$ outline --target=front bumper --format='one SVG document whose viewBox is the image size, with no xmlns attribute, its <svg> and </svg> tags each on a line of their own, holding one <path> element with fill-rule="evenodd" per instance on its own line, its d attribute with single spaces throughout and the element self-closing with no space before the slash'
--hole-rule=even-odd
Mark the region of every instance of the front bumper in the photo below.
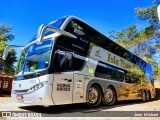
<svg viewBox="0 0 160 120">
<path fill-rule="evenodd" d="M 45 106 L 54 105 L 51 97 L 50 87 L 52 86 L 48 85 L 46 86 L 45 86 L 33 92 L 29 93 L 18 93 L 13 90 L 12 91 L 11 95 L 12 97 L 13 102 L 15 102 L 18 106 L 21 105 L 25 104 L 26 106 L 26 104 L 29 105 L 40 105 Z M 24 98 L 20 99 L 17 99 L 17 96 L 21 96 Z"/>
</svg>

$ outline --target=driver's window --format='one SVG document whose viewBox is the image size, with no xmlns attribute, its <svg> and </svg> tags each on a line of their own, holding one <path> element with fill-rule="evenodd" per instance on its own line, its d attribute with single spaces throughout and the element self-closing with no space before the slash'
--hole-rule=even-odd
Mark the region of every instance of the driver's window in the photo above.
<svg viewBox="0 0 160 120">
<path fill-rule="evenodd" d="M 85 57 L 80 56 L 80 55 L 69 53 L 63 54 L 65 53 L 58 53 L 58 51 L 55 55 L 54 60 L 54 66 L 55 72 L 71 71 L 79 71 L 83 69 L 85 62 Z"/>
<path fill-rule="evenodd" d="M 73 63 L 72 54 L 68 53 L 66 54 L 64 55 L 62 60 L 61 63 L 61 67 L 62 69 L 60 70 L 65 71 L 73 70 Z M 69 57 L 67 54 L 70 54 Z"/>
<path fill-rule="evenodd" d="M 56 71 L 59 72 L 68 71 L 73 70 L 73 58 L 72 60 L 73 56 L 72 58 L 73 55 L 70 53 L 61 54 L 57 53 L 55 56 L 54 64 L 55 64 Z"/>
</svg>

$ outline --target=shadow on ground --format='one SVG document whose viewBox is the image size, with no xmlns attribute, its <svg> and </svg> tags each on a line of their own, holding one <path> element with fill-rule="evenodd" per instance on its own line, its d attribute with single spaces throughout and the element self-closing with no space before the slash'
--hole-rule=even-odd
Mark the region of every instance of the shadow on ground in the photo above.
<svg viewBox="0 0 160 120">
<path fill-rule="evenodd" d="M 132 100 L 128 101 L 123 101 L 119 102 L 112 106 L 104 106 L 102 105 L 96 108 L 90 108 L 84 104 L 79 104 L 63 105 L 51 106 L 47 107 L 39 106 L 27 106 L 19 107 L 19 108 L 33 112 L 41 113 L 46 114 L 56 114 L 54 115 L 65 113 L 74 113 L 78 112 L 83 113 L 91 113 L 98 112 L 100 111 L 109 109 L 117 107 L 125 106 L 135 104 L 140 104 L 143 102 L 140 100 Z M 160 100 L 160 88 L 156 88 L 156 93 L 157 93 L 155 98 L 151 101 L 155 101 Z"/>
<path fill-rule="evenodd" d="M 91 113 L 98 112 L 100 111 L 109 109 L 117 107 L 125 106 L 135 104 L 140 104 L 143 102 L 140 100 L 133 100 L 131 101 L 123 101 L 119 102 L 116 104 L 112 106 L 104 106 L 102 105 L 96 108 L 90 108 L 84 104 L 79 104 L 63 105 L 51 106 L 47 107 L 39 106 L 27 106 L 19 107 L 19 108 L 33 112 L 48 114 L 55 114 L 70 113 L 74 113 L 78 112 L 83 113 Z"/>
</svg>

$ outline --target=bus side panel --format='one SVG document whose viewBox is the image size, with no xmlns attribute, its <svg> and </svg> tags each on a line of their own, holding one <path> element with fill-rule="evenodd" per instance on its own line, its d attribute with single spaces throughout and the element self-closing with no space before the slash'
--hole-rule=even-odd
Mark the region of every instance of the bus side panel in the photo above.
<svg viewBox="0 0 160 120">
<path fill-rule="evenodd" d="M 84 75 L 76 74 L 74 74 L 74 81 L 73 85 L 74 83 L 73 90 L 73 103 L 80 103 L 84 102 Z"/>
<path fill-rule="evenodd" d="M 63 72 L 60 74 L 54 74 L 53 90 L 52 96 L 53 98 L 53 102 L 54 100 L 55 105 L 68 104 L 72 104 L 73 100 L 72 98 L 73 94 L 73 72 Z"/>
<path fill-rule="evenodd" d="M 141 93 L 140 88 L 140 84 L 127 83 L 123 83 L 124 88 L 123 89 L 125 93 L 124 95 L 127 97 L 123 100 L 128 100 L 141 99 Z"/>
</svg>

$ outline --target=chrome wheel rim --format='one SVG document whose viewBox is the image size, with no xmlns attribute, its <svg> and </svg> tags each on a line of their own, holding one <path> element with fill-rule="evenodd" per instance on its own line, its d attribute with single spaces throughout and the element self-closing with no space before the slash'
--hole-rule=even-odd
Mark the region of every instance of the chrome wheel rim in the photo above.
<svg viewBox="0 0 160 120">
<path fill-rule="evenodd" d="M 107 89 L 105 93 L 105 101 L 108 102 L 112 102 L 112 101 L 114 97 L 114 95 L 111 89 Z"/>
<path fill-rule="evenodd" d="M 95 104 L 98 98 L 98 92 L 96 88 L 92 87 L 89 89 L 88 99 L 90 104 L 91 103 L 94 104 L 94 102 Z"/>
</svg>

